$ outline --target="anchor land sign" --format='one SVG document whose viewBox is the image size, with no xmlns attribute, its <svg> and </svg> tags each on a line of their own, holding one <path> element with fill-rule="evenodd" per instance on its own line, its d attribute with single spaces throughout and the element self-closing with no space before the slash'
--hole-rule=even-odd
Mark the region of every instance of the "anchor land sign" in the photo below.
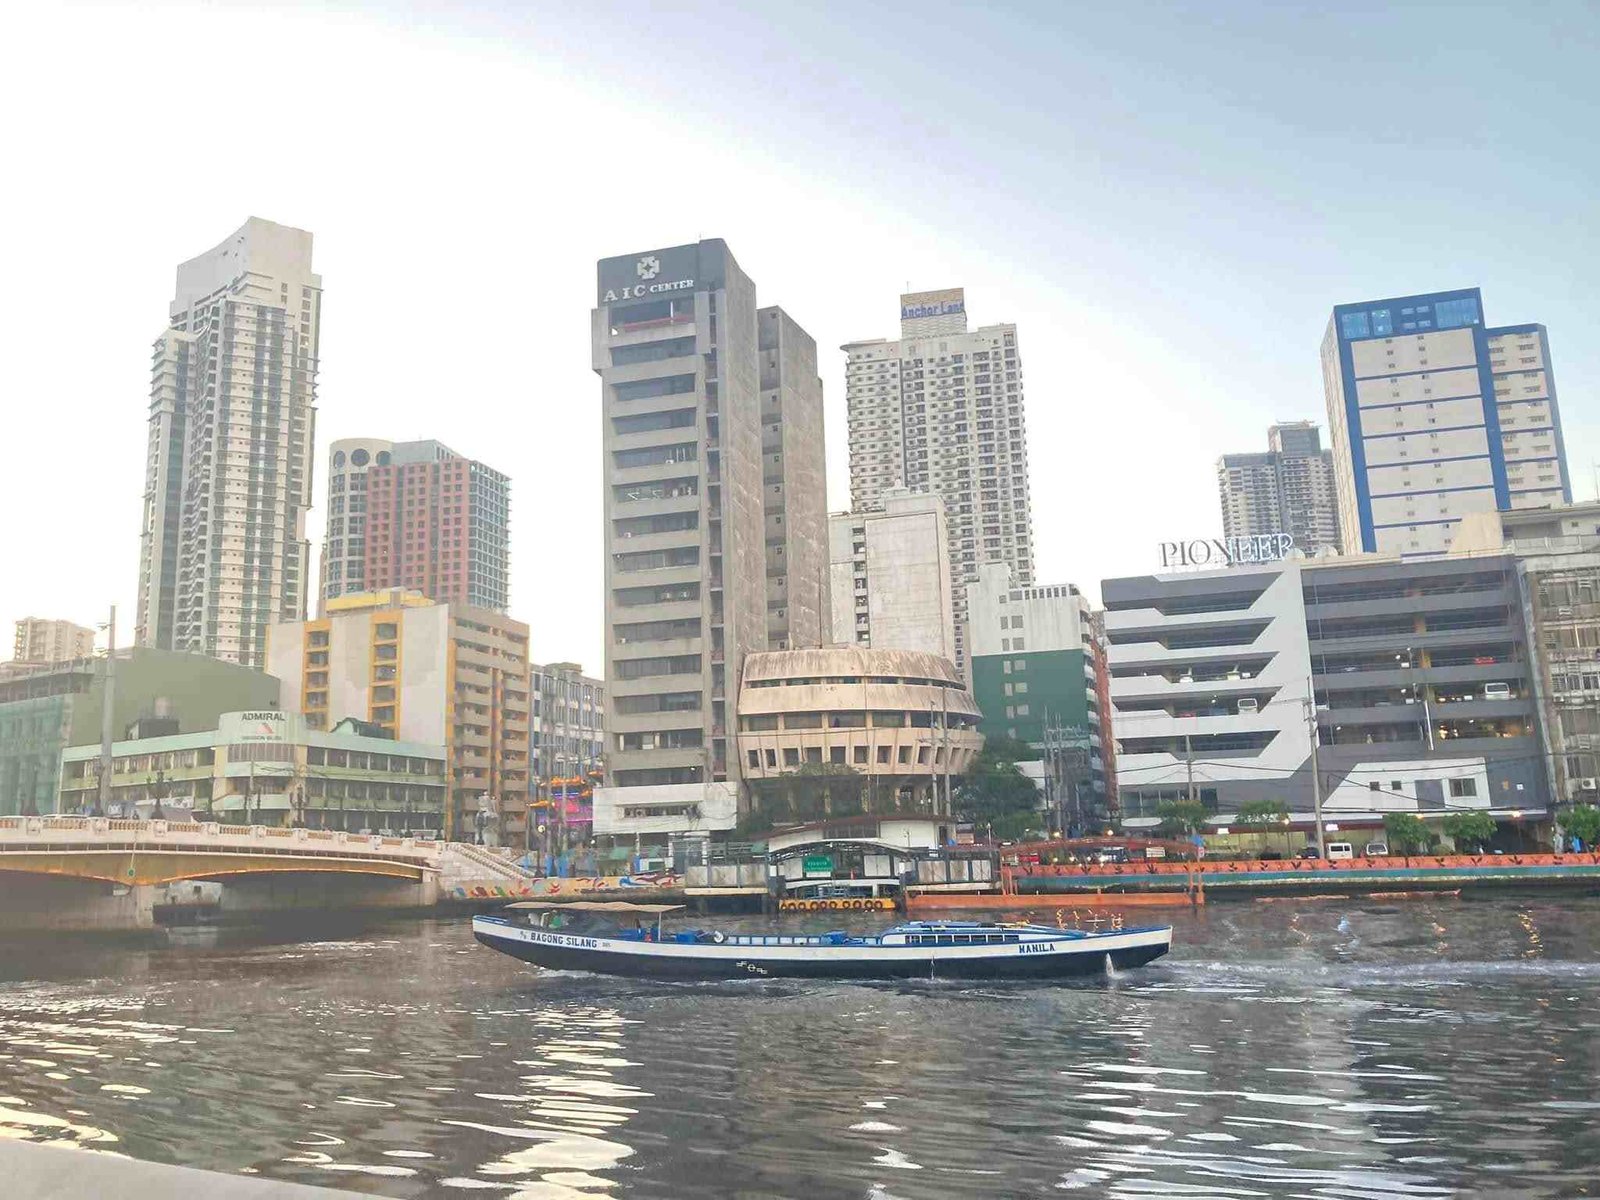
<svg viewBox="0 0 1600 1200">
<path fill-rule="evenodd" d="M 1221 539 L 1202 539 L 1160 543 L 1161 562 L 1162 568 L 1181 567 L 1221 567 L 1252 563 L 1262 563 L 1283 560 L 1294 548 L 1292 535 L 1278 533 L 1238 536 Z"/>
</svg>

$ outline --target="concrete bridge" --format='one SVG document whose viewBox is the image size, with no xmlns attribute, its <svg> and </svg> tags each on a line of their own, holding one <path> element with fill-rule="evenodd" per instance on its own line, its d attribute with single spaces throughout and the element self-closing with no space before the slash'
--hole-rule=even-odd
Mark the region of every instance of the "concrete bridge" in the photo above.
<svg viewBox="0 0 1600 1200">
<path fill-rule="evenodd" d="M 429 907 L 437 902 L 443 846 L 434 842 L 316 830 L 82 817 L 0 817 L 0 929 L 80 928 L 101 929 L 145 928 L 155 924 L 157 907 L 173 897 L 173 885 L 193 880 L 225 883 L 224 908 L 229 914 L 304 909 Z"/>
</svg>

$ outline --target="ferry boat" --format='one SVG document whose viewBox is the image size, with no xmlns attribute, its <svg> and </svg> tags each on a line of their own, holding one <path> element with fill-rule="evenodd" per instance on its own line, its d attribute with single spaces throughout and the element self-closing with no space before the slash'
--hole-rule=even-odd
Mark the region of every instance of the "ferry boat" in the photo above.
<svg viewBox="0 0 1600 1200">
<path fill-rule="evenodd" d="M 1170 950 L 1170 925 L 1086 930 L 1033 924 L 945 920 L 908 922 L 876 934 L 826 933 L 726 933 L 722 931 L 663 929 L 661 917 L 685 906 L 596 902 L 524 902 L 510 905 L 503 914 L 474 917 L 473 932 L 479 943 L 515 958 L 546 968 L 665 978 L 730 979 L 756 977 L 867 979 L 923 978 L 1038 979 L 1093 975 L 1144 965 Z"/>
</svg>

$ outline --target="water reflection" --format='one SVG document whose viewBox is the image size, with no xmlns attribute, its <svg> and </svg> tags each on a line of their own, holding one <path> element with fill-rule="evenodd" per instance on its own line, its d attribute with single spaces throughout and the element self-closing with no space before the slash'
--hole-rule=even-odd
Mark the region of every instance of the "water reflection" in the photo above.
<svg viewBox="0 0 1600 1200">
<path fill-rule="evenodd" d="M 1600 994 L 1600 904 L 1434 901 L 1398 905 L 1351 902 L 1221 905 L 1181 918 L 1178 952 L 1166 964 L 1095 985 L 968 988 L 947 982 L 869 986 L 752 981 L 731 985 L 646 984 L 530 971 L 475 946 L 459 924 L 389 925 L 343 939 L 293 944 L 231 940 L 144 950 L 62 945 L 7 954 L 0 986 L 0 1135 L 99 1146 L 142 1157 L 410 1198 L 481 1191 L 512 1197 L 790 1195 L 900 1198 L 1036 1194 L 1430 1196 L 1515 1187 L 1524 1196 L 1574 1195 L 1600 1157 L 1591 1013 Z"/>
</svg>

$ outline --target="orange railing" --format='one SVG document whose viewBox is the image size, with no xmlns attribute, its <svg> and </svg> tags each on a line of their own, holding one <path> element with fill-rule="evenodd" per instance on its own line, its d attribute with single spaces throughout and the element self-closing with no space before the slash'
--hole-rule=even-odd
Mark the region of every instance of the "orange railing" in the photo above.
<svg viewBox="0 0 1600 1200">
<path fill-rule="evenodd" d="M 1286 873 L 1312 875 L 1380 869 L 1461 869 L 1465 868 L 1580 865 L 1600 866 L 1600 852 L 1573 853 L 1479 854 L 1428 855 L 1368 857 L 1331 861 L 1318 859 L 1230 860 L 1187 862 L 1156 861 L 1113 864 L 1039 865 L 1010 869 L 1014 879 L 1023 880 L 1033 877 L 1101 879 L 1122 877 L 1183 876 L 1195 874 L 1213 876 L 1266 873 Z"/>
</svg>

